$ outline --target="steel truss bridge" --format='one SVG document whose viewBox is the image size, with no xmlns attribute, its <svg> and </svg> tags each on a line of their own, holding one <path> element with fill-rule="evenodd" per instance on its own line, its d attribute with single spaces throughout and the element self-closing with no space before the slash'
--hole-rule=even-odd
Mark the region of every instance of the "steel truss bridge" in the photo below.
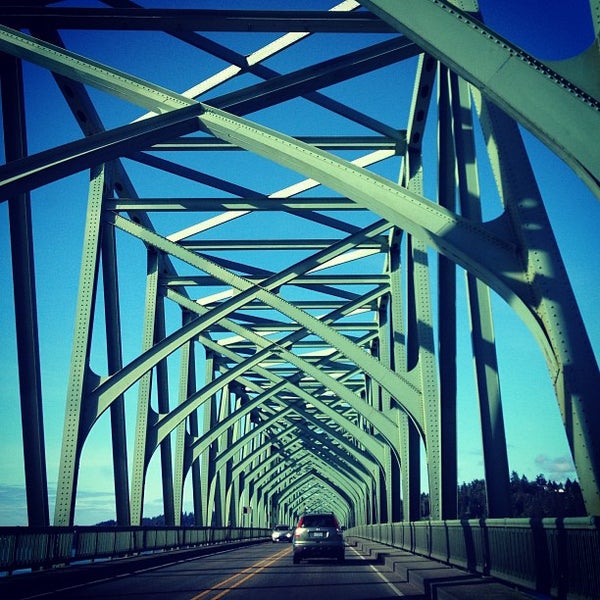
<svg viewBox="0 0 600 600">
<path fill-rule="evenodd" d="M 485 25 L 475 0 L 346 0 L 334 6 L 325 2 L 237 3 L 132 2 L 127 0 L 48 2 L 4 2 L 0 10 L 1 83 L 5 162 L 0 168 L 1 199 L 9 216 L 28 517 L 29 527 L 73 526 L 87 442 L 109 420 L 104 450 L 113 471 L 115 521 L 124 528 L 141 524 L 151 464 L 159 471 L 166 525 L 179 526 L 187 493 L 197 527 L 268 526 L 312 507 L 332 509 L 350 526 L 419 521 L 422 463 L 426 466 L 431 520 L 457 519 L 457 389 L 461 371 L 474 369 L 489 517 L 510 517 L 508 460 L 491 302 L 496 295 L 522 321 L 546 363 L 588 512 L 600 516 L 600 376 L 594 351 L 561 255 L 522 135 L 526 130 L 562 159 L 597 197 L 600 193 L 598 39 L 583 55 L 558 63 L 541 63 Z M 59 225 L 42 232 L 32 227 L 32 210 L 54 193 L 60 214 L 86 206 L 78 250 L 79 282 L 71 300 L 75 321 L 63 335 L 73 350 L 63 396 L 65 416 L 53 521 L 50 516 L 43 408 L 52 392 L 43 383 L 43 338 L 34 264 L 42 238 L 67 239 Z M 457 282 L 464 272 L 469 333 L 460 325 Z M 456 350 L 464 336 L 470 339 L 466 366 Z M 600 2 L 590 0 L 596 36 L 600 25 Z M 55 264 L 56 286 L 67 265 Z M 51 120 L 51 128 L 37 129 L 40 118 Z M 53 314 L 69 310 L 58 302 Z"/>
</svg>

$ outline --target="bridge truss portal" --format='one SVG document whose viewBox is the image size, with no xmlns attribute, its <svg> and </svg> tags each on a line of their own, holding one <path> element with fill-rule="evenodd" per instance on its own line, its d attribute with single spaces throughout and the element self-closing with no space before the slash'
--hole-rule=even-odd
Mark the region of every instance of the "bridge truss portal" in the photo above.
<svg viewBox="0 0 600 600">
<path fill-rule="evenodd" d="M 600 515 L 600 378 L 595 354 L 559 249 L 522 135 L 538 138 L 598 196 L 600 173 L 598 42 L 574 61 L 542 63 L 484 25 L 475 0 L 362 0 L 255 3 L 239 11 L 239 3 L 105 2 L 26 2 L 0 7 L 0 39 L 5 163 L 0 168 L 1 200 L 8 207 L 29 525 L 50 524 L 43 411 L 57 411 L 43 367 L 46 348 L 67 342 L 72 350 L 61 399 L 66 401 L 53 524 L 72 525 L 88 444 L 97 448 L 99 430 L 113 470 L 115 519 L 122 525 L 141 523 L 150 469 L 158 471 L 166 524 L 179 525 L 186 494 L 198 525 L 265 524 L 290 519 L 304 508 L 329 508 L 350 525 L 420 519 L 420 491 L 428 488 L 432 519 L 456 519 L 458 398 L 464 370 L 476 373 L 472 391 L 480 425 L 480 436 L 490 516 L 509 516 L 509 464 L 501 394 L 501 376 L 491 308 L 497 297 L 521 320 L 545 362 L 589 514 Z M 62 244 L 77 242 L 78 288 L 52 311 L 71 315 L 71 329 L 50 342 L 43 339 L 34 265 L 40 264 L 40 238 L 51 238 L 59 256 Z M 51 197 L 65 225 L 33 230 L 31 212 Z M 52 273 L 60 287 L 70 267 L 55 260 Z M 595 0 L 590 5 L 598 27 L 600 8 Z M 72 214 L 80 214 L 79 228 L 72 229 Z"/>
</svg>

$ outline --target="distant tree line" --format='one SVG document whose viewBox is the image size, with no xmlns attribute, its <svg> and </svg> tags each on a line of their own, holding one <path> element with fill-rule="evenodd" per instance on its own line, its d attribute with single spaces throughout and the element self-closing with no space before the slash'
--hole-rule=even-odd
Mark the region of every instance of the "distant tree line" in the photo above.
<svg viewBox="0 0 600 600">
<path fill-rule="evenodd" d="M 532 518 L 585 516 L 586 512 L 580 487 L 578 482 L 567 479 L 565 483 L 558 483 L 554 481 L 549 481 L 541 474 L 531 481 L 524 475 L 520 476 L 513 470 L 510 480 L 511 518 L 523 517 Z M 475 479 L 469 483 L 464 482 L 458 486 L 457 495 L 457 510 L 459 519 L 488 518 L 485 479 Z M 421 515 L 426 518 L 429 514 L 429 494 L 421 494 Z"/>
<path fill-rule="evenodd" d="M 163 514 L 152 517 L 142 517 L 142 526 L 149 527 L 164 527 L 166 524 L 165 518 Z M 182 513 L 181 524 L 182 527 L 195 527 L 195 521 L 193 513 L 186 513 Z M 103 527 L 114 527 L 117 525 L 115 520 L 109 520 L 98 523 L 96 526 Z"/>
<path fill-rule="evenodd" d="M 524 517 L 531 518 L 586 516 L 586 512 L 580 487 L 578 482 L 567 479 L 565 483 L 558 483 L 554 481 L 547 481 L 542 473 L 530 482 L 525 475 L 520 476 L 513 470 L 510 480 L 511 512 L 510 518 Z M 457 487 L 458 519 L 475 519 L 488 517 L 487 509 L 485 480 L 475 479 L 469 483 L 464 482 Z M 144 517 L 141 525 L 152 527 L 165 527 L 164 514 L 150 518 Z M 429 515 L 429 494 L 421 493 L 421 514 L 424 519 Z M 193 513 L 182 514 L 181 527 L 193 527 L 195 523 Z M 113 519 L 96 524 L 100 526 L 113 527 L 117 524 Z"/>
</svg>

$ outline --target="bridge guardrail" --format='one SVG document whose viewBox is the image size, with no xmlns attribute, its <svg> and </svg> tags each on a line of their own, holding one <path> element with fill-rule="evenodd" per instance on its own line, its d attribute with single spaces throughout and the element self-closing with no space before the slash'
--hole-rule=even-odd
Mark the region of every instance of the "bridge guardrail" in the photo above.
<svg viewBox="0 0 600 600">
<path fill-rule="evenodd" d="M 0 527 L 0 572 L 11 573 L 18 570 L 49 568 L 54 566 L 72 564 L 77 562 L 136 555 L 145 553 L 257 539 L 268 538 L 271 530 L 262 528 L 247 528 L 225 527 L 220 528 L 134 527 L 104 527 L 82 526 L 80 527 L 56 527 L 42 528 L 16 527 Z"/>
<path fill-rule="evenodd" d="M 580 517 L 582 518 L 505 519 L 405 522 L 357 526 L 347 530 L 347 535 L 372 540 L 396 547 L 483 575 L 491 576 L 526 589 L 560 598 L 581 599 L 600 599 L 600 517 Z"/>
</svg>

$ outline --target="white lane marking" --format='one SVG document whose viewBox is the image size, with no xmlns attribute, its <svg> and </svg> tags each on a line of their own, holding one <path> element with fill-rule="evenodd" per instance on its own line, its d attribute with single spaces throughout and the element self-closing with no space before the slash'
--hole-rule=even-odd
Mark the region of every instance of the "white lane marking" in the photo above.
<svg viewBox="0 0 600 600">
<path fill-rule="evenodd" d="M 377 569 L 374 565 L 368 565 L 383 581 L 393 592 L 395 595 L 401 597 L 406 595 L 403 593 L 379 571 Z M 355 548 L 351 548 L 352 551 L 363 560 L 366 558 L 358 552 Z"/>
</svg>

